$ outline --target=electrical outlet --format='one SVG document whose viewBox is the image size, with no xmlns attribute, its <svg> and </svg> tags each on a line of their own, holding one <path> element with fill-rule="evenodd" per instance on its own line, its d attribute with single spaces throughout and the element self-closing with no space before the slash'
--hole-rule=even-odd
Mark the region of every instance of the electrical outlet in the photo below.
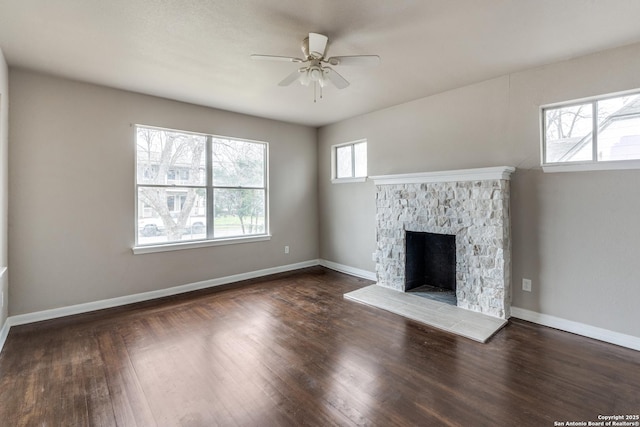
<svg viewBox="0 0 640 427">
<path fill-rule="evenodd" d="M 289 246 L 285 246 L 284 248 L 284 252 L 285 254 L 289 254 Z"/>
<path fill-rule="evenodd" d="M 524 291 L 531 292 L 532 290 L 532 281 L 529 279 L 522 278 L 522 288 Z"/>
<path fill-rule="evenodd" d="M 375 261 L 373 262 L 377 261 L 377 254 L 378 253 L 374 252 L 372 254 L 372 261 Z"/>
</svg>

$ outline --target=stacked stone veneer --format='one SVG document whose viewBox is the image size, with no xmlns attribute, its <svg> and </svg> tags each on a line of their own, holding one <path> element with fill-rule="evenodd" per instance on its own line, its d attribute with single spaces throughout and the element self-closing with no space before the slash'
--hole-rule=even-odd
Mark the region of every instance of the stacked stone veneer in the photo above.
<svg viewBox="0 0 640 427">
<path fill-rule="evenodd" d="M 509 181 L 502 179 L 456 182 L 439 182 L 377 185 L 377 259 L 376 272 L 379 285 L 405 291 L 405 231 L 438 233 L 455 235 L 456 247 L 456 283 L 457 305 L 463 308 L 507 319 L 510 314 L 510 250 Z"/>
</svg>

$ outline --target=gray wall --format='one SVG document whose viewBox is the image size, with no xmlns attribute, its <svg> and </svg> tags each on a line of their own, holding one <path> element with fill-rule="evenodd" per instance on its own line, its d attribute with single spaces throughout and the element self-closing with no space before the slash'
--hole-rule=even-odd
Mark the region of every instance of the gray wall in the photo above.
<svg viewBox="0 0 640 427">
<path fill-rule="evenodd" d="M 7 223 L 8 189 L 8 127 L 8 104 L 9 100 L 8 93 L 8 68 L 2 51 L 0 48 L 0 272 L 5 271 L 0 277 L 0 291 L 3 295 L 3 303 L 0 309 L 0 329 L 4 326 L 8 313 L 8 270 L 6 270 L 8 263 L 7 249 L 8 235 Z"/>
<path fill-rule="evenodd" d="M 377 175 L 506 165 L 518 167 L 512 182 L 513 306 L 639 337 L 640 269 L 638 243 L 640 239 L 640 174 L 639 170 L 571 173 L 543 173 L 540 168 L 539 105 L 636 88 L 640 88 L 640 48 L 638 44 L 517 73 L 439 94 L 323 127 L 319 131 L 320 258 L 369 271 L 376 270 L 370 254 L 375 250 L 375 188 L 372 183 L 330 184 L 330 145 L 364 138 L 368 139 L 369 175 Z M 533 279 L 533 293 L 521 291 L 522 277 Z"/>
<path fill-rule="evenodd" d="M 640 170 L 544 174 L 539 167 L 539 105 L 640 87 L 640 45 L 634 45 L 485 81 L 348 120 L 318 130 L 81 83 L 14 69 L 10 72 L 9 227 L 10 314 L 15 315 L 137 293 L 319 258 L 364 270 L 375 271 L 371 255 L 375 248 L 375 189 L 372 183 L 330 184 L 330 145 L 365 138 L 369 141 L 369 175 L 376 175 L 504 165 L 518 166 L 512 185 L 512 201 L 514 306 L 636 336 L 640 315 L 635 303 L 640 299 L 638 251 L 640 199 Z M 132 122 L 269 141 L 270 150 L 272 241 L 133 256 L 134 151 Z M 0 208 L 6 212 L 7 66 L 0 60 L 0 190 Z M 0 264 L 6 265 L 6 214 L 0 223 Z M 522 293 L 520 284 L 522 277 L 533 278 L 533 293 Z M 283 253 L 284 244 L 292 247 L 289 256 Z"/>
<path fill-rule="evenodd" d="M 11 98 L 9 170 L 9 212 L 10 314 L 15 315 L 127 295 L 301 262 L 318 259 L 317 168 L 316 129 L 206 108 L 43 75 L 11 68 L 9 79 Z M 131 249 L 134 243 L 134 131 L 131 124 L 143 124 L 265 141 L 270 143 L 270 219 L 272 239 L 267 241 L 140 255 L 133 255 Z M 291 253 L 284 255 L 284 245 L 290 245 Z"/>
</svg>

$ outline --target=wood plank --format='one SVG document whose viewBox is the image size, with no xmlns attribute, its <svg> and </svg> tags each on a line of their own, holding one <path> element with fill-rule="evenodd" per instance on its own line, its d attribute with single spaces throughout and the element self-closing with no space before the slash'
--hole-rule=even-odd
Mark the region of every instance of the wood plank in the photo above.
<svg viewBox="0 0 640 427">
<path fill-rule="evenodd" d="M 120 426 L 153 426 L 157 424 L 153 415 L 150 410 L 145 396 L 123 340 L 116 330 L 101 330 L 97 332 L 100 349 L 108 380 L 108 392 L 111 400 L 116 423 Z"/>
</svg>

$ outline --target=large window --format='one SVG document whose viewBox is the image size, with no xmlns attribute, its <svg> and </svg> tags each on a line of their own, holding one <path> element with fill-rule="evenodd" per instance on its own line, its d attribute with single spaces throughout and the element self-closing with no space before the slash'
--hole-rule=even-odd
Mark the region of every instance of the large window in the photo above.
<svg viewBox="0 0 640 427">
<path fill-rule="evenodd" d="M 160 245 L 193 241 L 213 241 L 264 235 L 268 234 L 267 193 L 267 143 L 258 142 L 142 126 L 136 126 L 137 163 L 136 179 L 137 193 L 136 246 Z"/>
<path fill-rule="evenodd" d="M 365 139 L 358 141 L 332 146 L 332 177 L 334 182 L 345 181 L 363 180 L 367 175 L 367 143 Z"/>
<path fill-rule="evenodd" d="M 603 97 L 587 101 L 543 108 L 543 166 L 579 165 L 585 167 L 605 164 L 617 168 L 633 164 L 635 168 L 640 157 L 640 93 L 629 93 L 624 95 Z"/>
</svg>

